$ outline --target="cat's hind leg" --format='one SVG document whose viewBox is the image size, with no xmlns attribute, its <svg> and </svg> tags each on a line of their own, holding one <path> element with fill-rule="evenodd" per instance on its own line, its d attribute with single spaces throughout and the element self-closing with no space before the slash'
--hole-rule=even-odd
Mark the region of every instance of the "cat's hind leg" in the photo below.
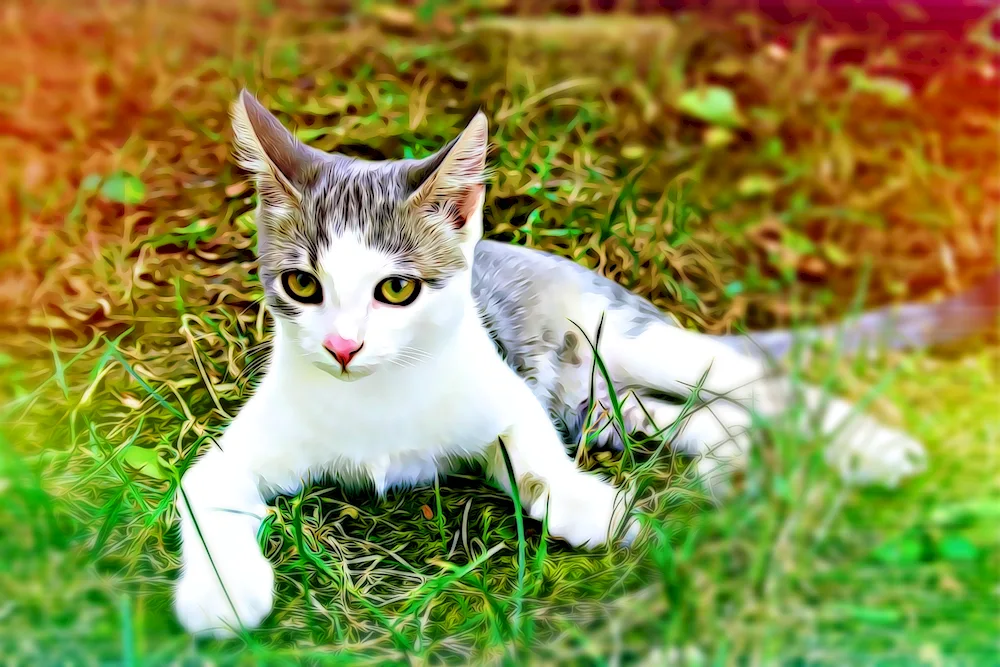
<svg viewBox="0 0 1000 667">
<path fill-rule="evenodd" d="M 610 311 L 599 349 L 615 385 L 621 387 L 642 387 L 686 398 L 700 385 L 704 398 L 721 397 L 749 405 L 751 401 L 765 399 L 760 382 L 768 375 L 768 369 L 763 362 L 740 354 L 716 339 L 658 321 L 647 321 L 638 327 L 623 311 Z"/>
<path fill-rule="evenodd" d="M 744 466 L 750 446 L 751 413 L 743 407 L 723 401 L 685 405 L 669 401 L 656 396 L 644 395 L 630 391 L 621 398 L 621 424 L 604 408 L 592 421 L 590 442 L 599 448 L 618 449 L 622 448 L 621 429 L 630 435 L 641 434 L 653 442 L 665 440 L 671 451 L 695 458 L 695 471 L 708 492 L 717 497 L 724 497 L 730 488 L 727 484 L 729 473 Z"/>
<path fill-rule="evenodd" d="M 746 427 L 748 417 L 740 415 L 740 409 L 752 411 L 768 419 L 786 415 L 796 400 L 800 401 L 802 420 L 794 426 L 804 428 L 813 423 L 819 426 L 817 436 L 829 439 L 825 456 L 847 481 L 895 486 L 901 479 L 920 472 L 925 466 L 924 448 L 911 438 L 858 411 L 855 406 L 808 385 L 793 386 L 788 377 L 771 372 L 763 361 L 745 356 L 716 339 L 671 326 L 664 322 L 646 322 L 639 327 L 620 311 L 608 317 L 606 332 L 599 348 L 616 386 L 644 388 L 688 398 L 699 386 L 697 401 L 719 403 L 713 411 L 728 430 Z M 732 465 L 740 465 L 748 452 L 744 447 L 715 449 L 719 463 L 725 453 L 733 453 Z M 720 407 L 728 401 L 732 410 Z M 713 443 L 706 441 L 702 447 L 709 448 Z M 693 438 L 688 449 L 696 444 Z"/>
</svg>

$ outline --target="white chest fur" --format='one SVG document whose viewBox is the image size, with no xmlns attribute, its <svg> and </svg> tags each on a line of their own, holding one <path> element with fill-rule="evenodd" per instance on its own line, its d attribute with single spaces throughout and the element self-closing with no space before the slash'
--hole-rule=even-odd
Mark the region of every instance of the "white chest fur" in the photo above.
<svg viewBox="0 0 1000 667">
<path fill-rule="evenodd" d="M 334 378 L 303 360 L 277 340 L 272 368 L 242 412 L 253 411 L 249 423 L 259 432 L 230 432 L 240 428 L 241 420 L 236 420 L 225 438 L 243 450 L 262 486 L 274 493 L 288 493 L 315 479 L 332 478 L 352 486 L 372 482 L 380 493 L 390 486 L 406 486 L 429 481 L 450 459 L 475 457 L 494 441 L 504 427 L 501 410 L 483 399 L 483 388 L 500 380 L 498 376 L 507 372 L 484 332 L 477 328 L 459 336 L 449 350 L 418 366 L 394 369 L 349 382 Z"/>
</svg>

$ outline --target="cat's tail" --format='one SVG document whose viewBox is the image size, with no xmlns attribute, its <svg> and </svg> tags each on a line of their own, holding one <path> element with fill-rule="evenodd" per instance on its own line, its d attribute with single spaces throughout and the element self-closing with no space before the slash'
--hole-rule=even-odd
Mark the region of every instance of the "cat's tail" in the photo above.
<svg viewBox="0 0 1000 667">
<path fill-rule="evenodd" d="M 820 341 L 837 346 L 842 354 L 875 353 L 881 350 L 897 350 L 920 349 L 953 342 L 978 334 L 997 329 L 1000 312 L 1000 269 L 986 280 L 969 290 L 936 303 L 920 304 L 907 304 L 876 309 L 831 325 L 809 328 L 755 332 L 748 335 L 725 335 L 717 337 L 728 345 L 742 352 L 758 355 L 762 354 L 779 361 L 788 357 L 792 352 L 797 341 L 804 343 Z"/>
</svg>

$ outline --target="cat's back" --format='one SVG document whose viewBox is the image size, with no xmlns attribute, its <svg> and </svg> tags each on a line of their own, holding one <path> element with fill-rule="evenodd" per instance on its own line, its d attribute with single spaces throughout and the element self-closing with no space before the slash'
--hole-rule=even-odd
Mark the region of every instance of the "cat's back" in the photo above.
<svg viewBox="0 0 1000 667">
<path fill-rule="evenodd" d="M 517 372 L 524 371 L 531 357 L 542 353 L 558 343 L 557 337 L 570 326 L 568 319 L 572 317 L 579 300 L 578 271 L 585 271 L 570 261 L 536 250 L 494 241 L 482 241 L 477 245 L 474 258 L 472 282 L 474 298 L 491 337 Z"/>
<path fill-rule="evenodd" d="M 592 357 L 590 343 L 584 339 L 581 329 L 593 340 L 602 317 L 606 316 L 615 328 L 627 332 L 633 327 L 642 327 L 652 322 L 668 322 L 667 318 L 650 303 L 614 282 L 567 259 L 538 250 L 492 241 L 482 241 L 477 246 L 474 258 L 472 281 L 473 292 L 482 320 L 498 351 L 512 369 L 522 377 L 549 412 L 557 426 L 567 438 L 574 439 L 580 417 L 580 405 L 585 404 L 589 395 Z M 602 338 L 601 349 L 609 342 Z"/>
<path fill-rule="evenodd" d="M 484 240 L 477 245 L 474 258 L 472 283 L 474 297 L 492 336 L 500 342 L 520 340 L 528 344 L 536 338 L 546 338 L 547 331 L 552 333 L 576 330 L 572 322 L 592 334 L 601 315 L 609 310 L 632 317 L 638 322 L 645 320 L 669 321 L 654 305 L 616 283 L 567 259 L 543 251 L 500 242 Z"/>
</svg>

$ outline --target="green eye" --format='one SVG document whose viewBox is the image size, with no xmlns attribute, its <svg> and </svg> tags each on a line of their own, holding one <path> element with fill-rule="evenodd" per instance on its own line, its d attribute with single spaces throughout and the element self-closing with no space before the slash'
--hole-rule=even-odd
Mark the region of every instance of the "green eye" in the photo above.
<svg viewBox="0 0 1000 667">
<path fill-rule="evenodd" d="M 312 275 L 306 272 L 298 271 L 290 271 L 283 274 L 281 278 L 283 286 L 289 297 L 296 301 L 303 303 L 316 304 L 322 302 L 322 291 L 317 279 Z"/>
<path fill-rule="evenodd" d="M 419 294 L 420 288 L 420 281 L 398 276 L 394 276 L 382 280 L 376 287 L 374 296 L 376 300 L 393 306 L 406 306 L 413 302 Z"/>
</svg>

